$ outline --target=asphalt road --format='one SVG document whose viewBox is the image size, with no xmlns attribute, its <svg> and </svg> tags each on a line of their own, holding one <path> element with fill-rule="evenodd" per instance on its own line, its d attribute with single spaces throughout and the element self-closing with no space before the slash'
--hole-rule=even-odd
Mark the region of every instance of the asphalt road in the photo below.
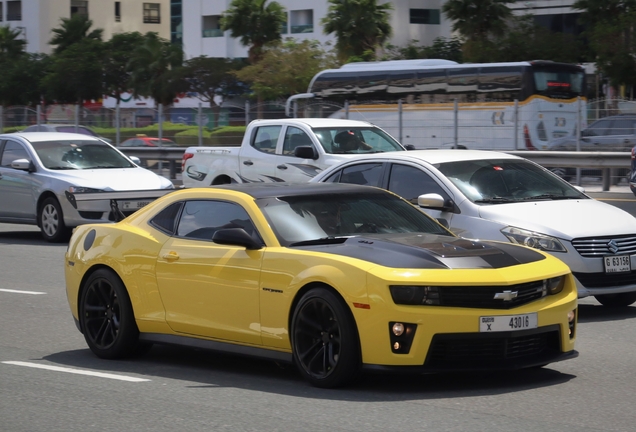
<svg viewBox="0 0 636 432">
<path fill-rule="evenodd" d="M 636 306 L 618 310 L 605 309 L 593 299 L 580 300 L 577 347 L 579 358 L 541 368 L 513 373 L 429 375 L 415 376 L 367 375 L 350 388 L 335 390 L 314 389 L 304 382 L 294 369 L 266 361 L 179 348 L 155 346 L 145 357 L 124 361 L 102 361 L 91 354 L 72 320 L 64 291 L 63 261 L 66 245 L 52 245 L 42 241 L 36 227 L 0 224 L 0 432 L 116 430 L 153 431 L 465 431 L 636 431 L 634 392 L 636 385 Z M 636 215 L 636 198 L 626 195 L 599 197 L 624 206 Z"/>
</svg>

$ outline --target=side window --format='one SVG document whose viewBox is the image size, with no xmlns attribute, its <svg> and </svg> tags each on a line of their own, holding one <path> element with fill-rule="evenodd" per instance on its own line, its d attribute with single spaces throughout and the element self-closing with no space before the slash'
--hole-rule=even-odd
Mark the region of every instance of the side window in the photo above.
<svg viewBox="0 0 636 432">
<path fill-rule="evenodd" d="M 440 195 L 446 200 L 450 198 L 448 195 L 430 175 L 418 168 L 406 165 L 397 164 L 393 164 L 391 169 L 388 187 L 389 190 L 406 199 L 416 204 L 418 195 L 429 193 L 436 193 Z"/>
<path fill-rule="evenodd" d="M 276 148 L 277 143 L 279 134 L 280 134 L 281 126 L 263 126 L 257 128 L 253 136 L 253 140 L 251 144 L 254 148 L 260 151 L 268 153 L 274 153 Z"/>
<path fill-rule="evenodd" d="M 634 133 L 634 128 L 633 130 L 634 123 L 634 119 L 624 118 L 622 119 L 616 119 L 613 123 L 612 128 L 610 134 L 613 135 L 630 135 Z"/>
<path fill-rule="evenodd" d="M 338 170 L 322 182 L 327 183 L 339 183 L 340 181 L 342 171 L 340 170 Z"/>
<path fill-rule="evenodd" d="M 348 183 L 374 186 L 379 187 L 381 178 L 383 171 L 383 163 L 366 163 L 364 164 L 359 164 L 347 167 L 342 170 L 342 174 L 340 178 L 340 183 Z"/>
<path fill-rule="evenodd" d="M 205 200 L 199 201 L 192 200 L 186 202 L 179 221 L 177 229 L 177 235 L 181 237 L 185 237 L 211 241 L 213 234 L 218 230 L 224 228 L 243 228 L 248 234 L 261 241 L 247 212 L 240 206 L 236 204 L 220 201 Z"/>
<path fill-rule="evenodd" d="M 611 134 L 611 130 L 610 128 L 611 124 L 611 120 L 607 119 L 603 119 L 598 121 L 589 126 L 589 131 L 591 131 L 590 136 L 605 136 Z"/>
<path fill-rule="evenodd" d="M 11 163 L 15 160 L 20 159 L 26 159 L 31 160 L 26 150 L 22 145 L 14 141 L 6 140 L 4 148 L 0 162 L 0 166 L 5 167 L 11 167 Z"/>
<path fill-rule="evenodd" d="M 303 146 L 313 146 L 311 139 L 304 131 L 298 128 L 294 127 L 288 127 L 286 131 L 283 146 L 282 155 L 294 155 L 294 151 L 296 147 Z"/>
<path fill-rule="evenodd" d="M 175 230 L 175 223 L 178 216 L 183 203 L 179 202 L 171 205 L 164 209 L 151 219 L 150 224 L 169 235 L 173 235 Z"/>
</svg>

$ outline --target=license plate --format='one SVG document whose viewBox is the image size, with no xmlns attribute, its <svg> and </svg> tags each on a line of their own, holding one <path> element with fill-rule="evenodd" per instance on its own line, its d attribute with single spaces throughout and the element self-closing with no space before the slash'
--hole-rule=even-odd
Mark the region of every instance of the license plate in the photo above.
<svg viewBox="0 0 636 432">
<path fill-rule="evenodd" d="M 617 256 L 604 257 L 604 261 L 605 273 L 631 272 L 631 257 L 628 255 L 621 255 Z"/>
<path fill-rule="evenodd" d="M 118 203 L 121 210 L 137 210 L 149 204 L 151 202 L 149 201 L 122 201 Z"/>
<path fill-rule="evenodd" d="M 537 328 L 538 322 L 537 313 L 530 313 L 530 314 L 499 316 L 484 316 L 479 318 L 480 328 L 480 332 L 491 332 L 514 331 Z"/>
</svg>

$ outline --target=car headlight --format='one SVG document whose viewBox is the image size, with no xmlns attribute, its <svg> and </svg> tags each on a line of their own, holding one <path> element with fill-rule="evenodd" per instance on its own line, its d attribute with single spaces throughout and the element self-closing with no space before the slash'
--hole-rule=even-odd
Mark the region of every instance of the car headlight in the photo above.
<svg viewBox="0 0 636 432">
<path fill-rule="evenodd" d="M 511 242 L 550 252 L 568 252 L 557 238 L 543 234 L 509 226 L 500 230 Z"/>
<path fill-rule="evenodd" d="M 562 275 L 558 277 L 556 277 L 544 280 L 544 288 L 550 295 L 554 295 L 559 293 L 563 290 L 565 279 Z"/>
<path fill-rule="evenodd" d="M 70 186 L 68 189 L 69 192 L 74 193 L 96 193 L 103 192 L 103 190 L 99 189 L 85 187 L 77 186 Z"/>
<path fill-rule="evenodd" d="M 433 286 L 389 286 L 392 298 L 395 304 L 412 305 L 440 305 L 440 300 L 439 287 Z"/>
</svg>

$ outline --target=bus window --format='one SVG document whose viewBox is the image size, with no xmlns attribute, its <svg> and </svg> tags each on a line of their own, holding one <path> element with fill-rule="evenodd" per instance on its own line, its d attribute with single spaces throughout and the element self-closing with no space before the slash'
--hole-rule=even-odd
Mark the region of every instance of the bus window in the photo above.
<svg viewBox="0 0 636 432">
<path fill-rule="evenodd" d="M 478 68 L 453 68 L 448 70 L 448 93 L 449 101 L 457 98 L 459 102 L 471 102 L 476 100 L 476 95 L 478 83 Z"/>
<path fill-rule="evenodd" d="M 481 68 L 478 80 L 478 92 L 485 95 L 484 101 L 507 101 L 520 98 L 520 91 L 522 87 L 522 73 L 523 71 L 521 67 L 496 67 L 486 68 Z"/>
</svg>

